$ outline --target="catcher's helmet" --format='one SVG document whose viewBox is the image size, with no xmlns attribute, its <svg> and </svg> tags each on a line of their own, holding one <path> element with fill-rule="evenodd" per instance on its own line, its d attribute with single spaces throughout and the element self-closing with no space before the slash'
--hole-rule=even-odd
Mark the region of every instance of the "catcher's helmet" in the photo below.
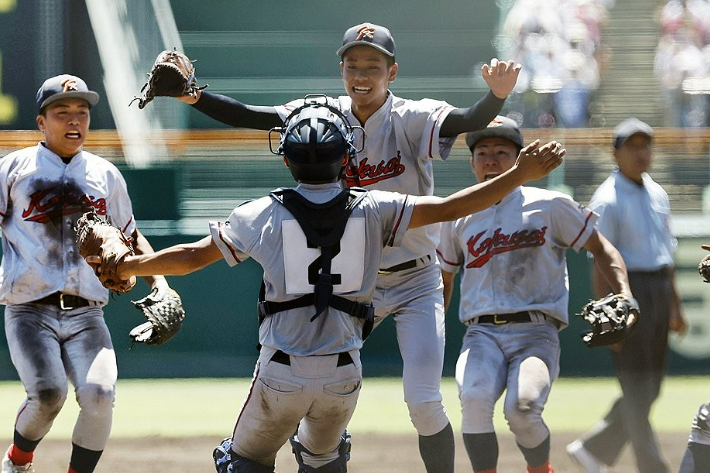
<svg viewBox="0 0 710 473">
<path fill-rule="evenodd" d="M 280 133 L 280 146 L 275 153 L 284 155 L 294 178 L 298 181 L 313 182 L 329 182 L 339 177 L 343 167 L 343 157 L 347 154 L 352 157 L 358 151 L 353 144 L 353 128 L 343 114 L 337 109 L 327 104 L 325 100 L 318 100 L 308 95 L 304 105 L 294 110 L 286 120 L 286 127 L 271 129 Z M 325 95 L 317 97 L 325 99 Z"/>
</svg>

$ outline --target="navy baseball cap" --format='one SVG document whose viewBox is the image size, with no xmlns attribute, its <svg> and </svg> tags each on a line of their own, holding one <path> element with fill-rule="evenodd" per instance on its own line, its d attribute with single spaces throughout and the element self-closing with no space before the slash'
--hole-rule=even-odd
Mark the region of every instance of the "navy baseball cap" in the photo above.
<svg viewBox="0 0 710 473">
<path fill-rule="evenodd" d="M 342 57 L 346 50 L 354 46 L 363 45 L 370 46 L 380 51 L 390 57 L 395 57 L 396 52 L 396 48 L 394 40 L 389 30 L 385 27 L 369 23 L 362 23 L 348 29 L 344 34 L 342 47 L 338 49 L 337 54 Z"/>
<path fill-rule="evenodd" d="M 505 138 L 516 144 L 519 148 L 523 148 L 523 137 L 516 121 L 504 116 L 498 116 L 489 123 L 487 127 L 481 130 L 470 132 L 466 135 L 466 143 L 469 149 L 473 150 L 477 142 L 484 138 L 495 137 Z"/>
<path fill-rule="evenodd" d="M 613 144 L 615 149 L 620 148 L 625 143 L 627 139 L 636 134 L 644 134 L 653 140 L 654 134 L 652 128 L 646 123 L 641 121 L 636 118 L 632 117 L 621 122 L 613 131 Z"/>
<path fill-rule="evenodd" d="M 65 98 L 74 98 L 83 99 L 87 101 L 91 107 L 95 106 L 99 100 L 99 94 L 93 91 L 89 90 L 86 84 L 81 78 L 67 74 L 64 74 L 47 79 L 39 89 L 36 98 L 39 114 L 48 105 L 58 100 Z"/>
</svg>

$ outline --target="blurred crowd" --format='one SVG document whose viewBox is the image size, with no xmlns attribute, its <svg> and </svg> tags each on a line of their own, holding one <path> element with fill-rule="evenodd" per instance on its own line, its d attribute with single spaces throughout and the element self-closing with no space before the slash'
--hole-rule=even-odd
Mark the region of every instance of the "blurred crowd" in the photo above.
<svg viewBox="0 0 710 473">
<path fill-rule="evenodd" d="M 518 63 L 525 64 L 514 93 L 509 97 L 510 115 L 525 127 L 585 127 L 589 125 L 591 94 L 597 89 L 605 60 L 605 55 L 601 40 L 601 26 L 608 16 L 608 10 L 613 6 L 614 0 L 517 0 L 510 9 L 500 32 L 510 46 L 512 57 Z"/>
<path fill-rule="evenodd" d="M 674 127 L 704 127 L 709 124 L 710 64 L 710 0 L 670 0 L 661 9 L 659 17 L 661 32 L 654 62 L 654 71 L 661 83 L 667 112 L 664 125 Z"/>
</svg>

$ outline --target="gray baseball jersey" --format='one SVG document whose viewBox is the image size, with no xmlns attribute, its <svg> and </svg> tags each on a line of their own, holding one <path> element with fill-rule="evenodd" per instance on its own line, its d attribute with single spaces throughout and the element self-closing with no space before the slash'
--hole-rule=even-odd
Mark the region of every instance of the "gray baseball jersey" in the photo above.
<svg viewBox="0 0 710 473">
<path fill-rule="evenodd" d="M 493 207 L 452 222 L 442 224 L 441 242 L 438 250 L 442 269 L 453 274 L 463 268 L 459 317 L 464 324 L 480 315 L 514 313 L 520 311 L 538 311 L 558 321 L 561 328 L 568 324 L 568 278 L 565 254 L 568 247 L 579 252 L 593 232 L 598 215 L 563 193 L 530 187 L 519 187 Z"/>
<path fill-rule="evenodd" d="M 210 229 L 213 239 L 231 266 L 251 256 L 264 267 L 264 277 L 266 300 L 278 302 L 288 301 L 313 292 L 314 286 L 307 280 L 308 267 L 318 260 L 321 251 L 317 248 L 310 248 L 300 225 L 286 208 L 269 196 L 243 204 L 235 209 L 226 222 L 210 222 Z M 332 274 L 340 274 L 340 282 L 334 285 L 333 293 L 355 301 L 370 303 L 374 290 L 379 260 L 384 248 L 401 244 L 411 216 L 415 197 L 372 190 L 353 211 L 340 244 L 341 250 L 332 260 Z M 332 308 L 311 323 L 312 310 L 302 308 L 285 311 L 268 317 L 260 328 L 260 344 L 299 356 L 331 354 L 361 348 L 362 321 Z M 338 182 L 328 185 L 315 185 L 299 184 L 296 190 L 312 202 L 323 203 L 335 197 L 342 189 Z"/>
</svg>

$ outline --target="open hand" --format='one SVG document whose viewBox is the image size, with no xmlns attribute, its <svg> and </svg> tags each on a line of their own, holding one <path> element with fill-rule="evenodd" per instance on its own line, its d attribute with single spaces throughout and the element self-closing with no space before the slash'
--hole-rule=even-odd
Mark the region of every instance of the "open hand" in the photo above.
<svg viewBox="0 0 710 473">
<path fill-rule="evenodd" d="M 493 94 L 500 99 L 505 99 L 513 90 L 516 84 L 522 65 L 517 64 L 513 61 L 500 61 L 494 57 L 489 64 L 484 64 L 481 69 L 483 78 Z"/>
</svg>

